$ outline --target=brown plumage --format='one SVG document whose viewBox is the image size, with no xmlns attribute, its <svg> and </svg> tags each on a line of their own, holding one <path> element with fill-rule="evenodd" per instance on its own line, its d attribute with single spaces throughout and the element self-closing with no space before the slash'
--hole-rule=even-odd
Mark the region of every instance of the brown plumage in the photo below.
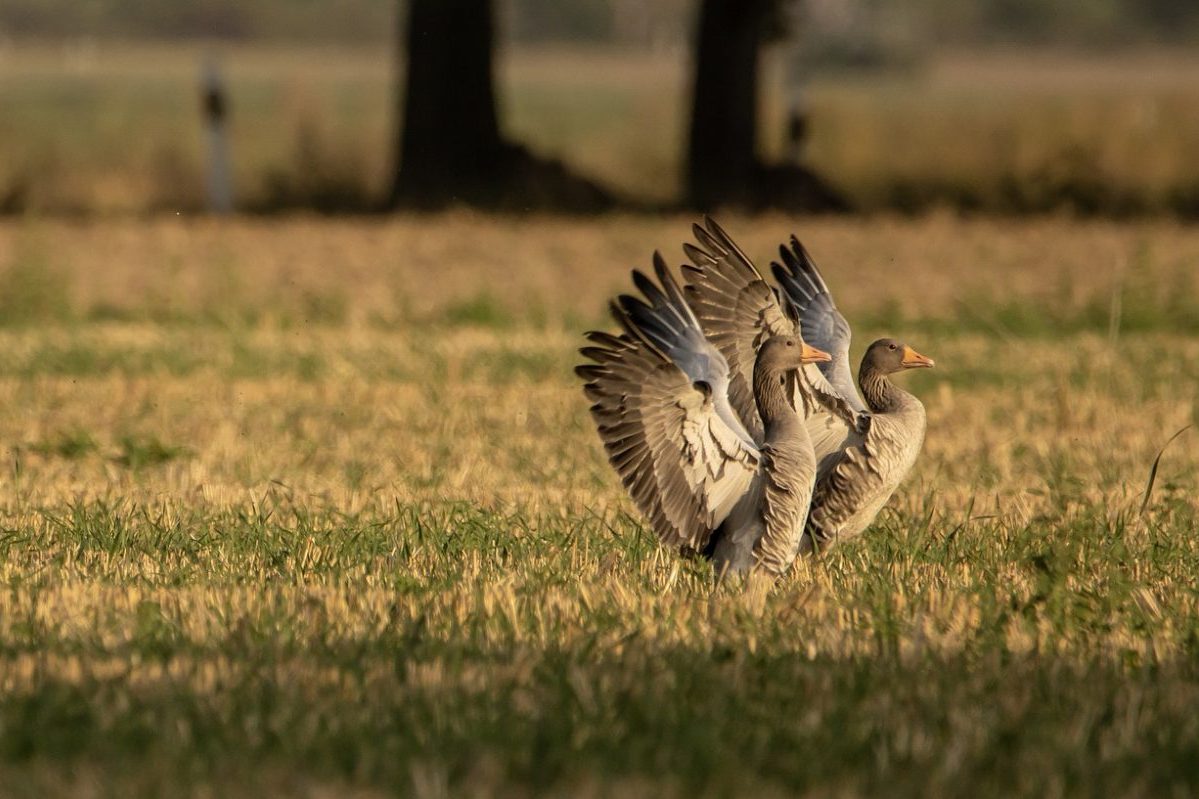
<svg viewBox="0 0 1199 799">
<path fill-rule="evenodd" d="M 827 547 L 834 542 L 858 535 L 868 527 L 915 462 L 923 443 L 926 420 L 924 408 L 917 398 L 893 384 L 888 376 L 905 369 L 933 367 L 934 362 L 894 339 L 879 339 L 868 348 L 859 371 L 859 383 L 871 414 L 868 428 L 864 434 L 851 436 L 847 445 L 822 456 L 821 475 L 814 495 L 805 533 L 804 549 Z"/>
<path fill-rule="evenodd" d="M 788 568 L 800 548 L 806 512 L 815 481 L 816 461 L 792 402 L 797 370 L 804 364 L 829 358 L 794 335 L 768 336 L 754 355 L 752 374 L 753 398 L 760 428 L 752 435 L 729 404 L 730 370 L 725 358 L 703 335 L 701 326 L 660 256 L 654 256 L 658 284 L 637 271 L 632 277 L 645 298 L 622 295 L 613 305 L 613 314 L 624 331 L 619 337 L 604 333 L 587 334 L 594 345 L 581 350 L 593 363 L 578 367 L 598 430 L 612 464 L 633 499 L 664 543 L 686 550 L 708 552 L 722 571 L 743 571 L 756 564 L 775 574 Z"/>
<path fill-rule="evenodd" d="M 862 533 L 872 522 L 913 465 L 923 445 L 926 422 L 924 407 L 917 398 L 891 383 L 888 375 L 911 368 L 932 367 L 935 362 L 902 343 L 889 338 L 873 342 L 863 358 L 857 379 L 866 402 L 858 394 L 849 371 L 850 326 L 837 308 L 818 268 L 801 244 L 792 236 L 791 247 L 780 247 L 781 262 L 771 267 L 798 318 L 804 337 L 829 350 L 833 357 L 817 369 L 838 396 L 858 414 L 855 424 L 846 425 L 843 413 L 836 411 L 810 418 L 808 428 L 819 463 L 818 478 L 805 533 L 803 551 L 827 547 Z"/>
</svg>

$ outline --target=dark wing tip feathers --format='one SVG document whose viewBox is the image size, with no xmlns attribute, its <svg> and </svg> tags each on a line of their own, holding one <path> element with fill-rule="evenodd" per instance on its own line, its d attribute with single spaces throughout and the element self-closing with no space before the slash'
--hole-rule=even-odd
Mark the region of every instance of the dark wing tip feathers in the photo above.
<svg viewBox="0 0 1199 799">
<path fill-rule="evenodd" d="M 696 273 L 702 273 L 701 266 L 711 266 L 716 263 L 715 259 L 711 254 L 689 242 L 685 242 L 682 246 L 685 255 L 695 266 L 684 265 L 684 270 L 689 268 Z"/>
<path fill-rule="evenodd" d="M 613 318 L 623 330 L 625 335 L 644 344 L 652 352 L 660 354 L 656 347 L 650 342 L 646 340 L 644 336 L 634 323 L 624 305 L 625 300 L 645 304 L 639 300 L 628 295 L 621 295 L 615 300 L 610 301 L 609 309 Z"/>
<path fill-rule="evenodd" d="M 660 306 L 668 301 L 662 289 L 640 270 L 633 269 L 632 274 L 633 281 L 636 288 L 649 300 L 649 307 L 644 303 L 639 300 L 636 301 L 648 310 L 650 306 Z M 629 295 L 622 295 L 621 299 L 623 300 Z"/>
<path fill-rule="evenodd" d="M 779 245 L 779 254 L 782 263 L 772 263 L 772 268 L 777 271 L 786 267 L 792 274 L 797 274 L 801 268 L 794 252 L 785 245 Z"/>
<path fill-rule="evenodd" d="M 685 242 L 682 246 L 685 257 L 695 266 L 695 274 L 700 275 L 704 274 L 708 270 L 712 270 L 718 266 L 718 254 L 712 252 L 697 244 Z"/>
<path fill-rule="evenodd" d="M 588 341 L 614 349 L 618 349 L 627 346 L 628 341 L 605 331 L 589 331 L 583 335 Z"/>
<path fill-rule="evenodd" d="M 775 279 L 781 287 L 781 293 L 789 301 L 784 305 L 795 306 L 792 310 L 799 315 L 820 293 L 819 289 L 808 280 L 804 274 L 793 269 L 789 269 L 774 261 L 771 265 L 771 271 Z"/>
<path fill-rule="evenodd" d="M 785 284 L 787 280 L 793 278 L 793 273 L 789 271 L 784 265 L 777 262 L 771 262 L 771 271 L 776 280 L 781 284 Z"/>
<path fill-rule="evenodd" d="M 594 380 L 606 373 L 603 364 L 610 363 L 618 358 L 619 354 L 629 346 L 629 340 L 603 331 L 589 331 L 584 334 L 584 338 L 593 344 L 581 347 L 578 351 L 582 357 L 589 359 L 592 363 L 578 365 L 574 368 L 575 374 L 586 380 Z"/>
<path fill-rule="evenodd" d="M 688 338 L 699 334 L 700 324 L 687 302 L 685 294 L 660 253 L 655 252 L 653 259 L 654 272 L 659 282 L 637 269 L 631 270 L 632 281 L 644 298 L 630 294 L 622 294 L 610 303 L 610 312 L 625 334 L 626 339 L 643 344 L 654 356 L 670 362 L 672 350 L 682 342 L 678 337 Z"/>
<path fill-rule="evenodd" d="M 801 324 L 801 319 L 799 309 L 795 302 L 786 301 L 785 293 L 776 287 L 771 287 L 771 291 L 774 296 L 776 304 L 778 305 L 788 320 L 795 324 Z"/>
<path fill-rule="evenodd" d="M 695 331 L 700 330 L 701 326 L 686 298 L 685 290 L 678 281 L 659 252 L 654 252 L 654 264 L 655 272 L 662 286 L 670 300 L 670 305 L 675 313 L 682 319 L 685 325 Z"/>
<path fill-rule="evenodd" d="M 580 348 L 579 352 L 582 356 L 591 360 L 598 364 L 609 363 L 615 359 L 619 353 L 614 350 L 602 347 L 592 346 Z"/>
<path fill-rule="evenodd" d="M 736 249 L 732 242 L 731 238 L 723 228 L 718 224 L 714 218 L 709 215 L 705 214 L 703 218 L 704 228 L 711 235 L 732 251 Z"/>
<path fill-rule="evenodd" d="M 653 255 L 653 264 L 655 275 L 661 287 L 653 286 L 660 294 L 664 291 L 664 300 L 667 304 L 676 305 L 682 298 L 677 284 L 665 260 L 659 251 L 655 251 Z M 674 310 L 685 311 L 686 307 L 684 303 L 683 309 L 677 308 Z"/>
<path fill-rule="evenodd" d="M 777 261 L 771 263 L 771 272 L 794 304 L 798 305 L 801 311 L 822 296 L 830 308 L 835 308 L 835 303 L 821 273 L 810 255 L 793 234 L 790 238 L 790 247 L 780 244 L 779 251 L 781 263 Z"/>
<path fill-rule="evenodd" d="M 709 261 L 715 263 L 718 259 L 727 255 L 729 251 L 721 243 L 707 228 L 696 223 L 691 226 L 693 235 L 699 247 L 692 246 L 692 249 L 700 249 Z"/>
<path fill-rule="evenodd" d="M 818 267 L 810 254 L 796 236 L 792 235 L 790 239 L 790 247 L 780 245 L 780 256 L 794 279 L 805 279 L 817 293 L 831 294 Z M 778 273 L 779 264 L 772 264 L 776 269 L 776 277 Z"/>
<path fill-rule="evenodd" d="M 775 281 L 781 285 L 785 286 L 787 278 L 791 277 L 784 265 L 776 261 L 770 263 L 770 271 L 775 279 Z"/>
<path fill-rule="evenodd" d="M 660 251 L 653 252 L 653 263 L 655 274 L 663 289 L 672 297 L 677 297 L 677 284 L 665 260 Z"/>
<path fill-rule="evenodd" d="M 710 216 L 704 215 L 703 224 L 693 223 L 692 230 L 696 243 L 684 242 L 682 246 L 685 255 L 694 263 L 694 267 L 683 266 L 684 272 L 689 275 L 702 276 L 705 268 L 717 268 L 723 260 L 729 268 L 738 271 L 745 270 L 755 278 L 761 279 L 762 275 L 759 269 L 742 249 L 735 243 L 730 235 Z"/>
<path fill-rule="evenodd" d="M 716 220 L 709 216 L 705 215 L 704 220 L 709 232 L 719 241 L 726 251 L 736 256 L 747 264 L 752 266 L 752 262 L 746 253 L 736 244 L 732 238 Z"/>
</svg>

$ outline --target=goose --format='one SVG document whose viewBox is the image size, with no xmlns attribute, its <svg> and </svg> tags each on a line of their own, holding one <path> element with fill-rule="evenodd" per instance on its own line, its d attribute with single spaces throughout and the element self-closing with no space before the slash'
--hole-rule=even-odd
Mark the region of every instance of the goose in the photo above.
<svg viewBox="0 0 1199 799">
<path fill-rule="evenodd" d="M 832 358 L 803 368 L 798 391 L 815 401 L 805 415 L 805 429 L 818 462 L 817 480 L 799 552 L 806 554 L 858 535 L 869 526 L 916 461 L 924 440 L 925 411 L 918 399 L 892 383 L 889 376 L 906 369 L 932 367 L 935 362 L 895 339 L 879 339 L 868 348 L 858 374 L 865 403 L 854 385 L 849 366 L 850 329 L 813 261 L 795 237 L 780 249 L 782 263 L 772 263 L 772 272 L 782 291 L 770 287 L 755 265 L 713 219 L 705 217 L 703 225 L 692 226 L 697 244 L 684 244 L 684 251 L 693 263 L 683 267 L 687 295 L 704 332 L 731 365 L 730 401 L 748 430 L 756 430 L 753 407 L 748 403 L 748 354 L 762 337 L 789 330 L 797 321 L 802 340 L 831 354 Z"/>
<path fill-rule="evenodd" d="M 789 247 L 780 246 L 781 263 L 773 261 L 771 270 L 798 317 L 803 335 L 828 348 L 834 358 L 815 368 L 858 415 L 859 423 L 849 429 L 833 414 L 814 417 L 810 429 L 819 460 L 818 483 L 805 531 L 803 550 L 819 549 L 857 536 L 868 528 L 916 461 L 924 443 L 927 414 L 920 400 L 891 381 L 890 376 L 906 370 L 935 367 L 935 361 L 895 338 L 884 338 L 874 341 L 863 356 L 858 373 L 859 394 L 850 374 L 849 352 L 851 332 L 848 322 L 838 309 L 819 269 L 797 238 L 792 235 Z"/>
<path fill-rule="evenodd" d="M 711 557 L 718 574 L 739 574 L 760 570 L 776 576 L 790 567 L 800 550 L 817 464 L 804 423 L 793 404 L 800 367 L 829 359 L 830 355 L 803 342 L 796 324 L 790 332 L 763 338 L 753 358 L 750 383 L 757 423 L 752 433 L 730 406 L 730 367 L 725 357 L 706 337 L 682 290 L 659 254 L 653 256 L 657 283 L 635 269 L 632 280 L 645 299 L 624 294 L 611 304 L 612 315 L 623 330 L 619 335 L 594 331 L 586 334 L 591 344 L 579 350 L 591 362 L 577 367 L 595 424 L 611 463 L 631 497 L 665 545 Z"/>
</svg>

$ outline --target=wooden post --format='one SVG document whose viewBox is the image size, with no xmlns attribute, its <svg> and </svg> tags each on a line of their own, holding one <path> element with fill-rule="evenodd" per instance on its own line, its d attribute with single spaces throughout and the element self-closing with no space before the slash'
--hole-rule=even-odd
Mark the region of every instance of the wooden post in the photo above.
<svg viewBox="0 0 1199 799">
<path fill-rule="evenodd" d="M 798 79 L 793 78 L 788 92 L 789 96 L 785 133 L 785 158 L 789 163 L 798 165 L 804 161 L 804 150 L 807 142 L 809 130 L 809 105 L 804 88 Z"/>
<path fill-rule="evenodd" d="M 233 194 L 231 181 L 228 134 L 226 124 L 228 113 L 228 100 L 219 64 L 215 58 L 210 56 L 205 61 L 202 72 L 202 102 L 207 152 L 207 178 L 206 182 L 209 211 L 218 214 L 227 214 L 233 210 Z"/>
</svg>

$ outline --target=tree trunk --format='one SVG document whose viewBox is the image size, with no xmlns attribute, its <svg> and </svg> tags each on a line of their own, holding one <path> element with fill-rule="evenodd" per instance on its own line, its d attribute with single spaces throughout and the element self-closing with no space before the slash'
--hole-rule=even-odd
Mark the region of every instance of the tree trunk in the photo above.
<svg viewBox="0 0 1199 799">
<path fill-rule="evenodd" d="M 405 40 L 406 64 L 402 122 L 397 131 L 397 171 L 389 199 L 389 205 L 435 206 L 458 200 L 469 201 L 503 165 L 506 150 L 499 131 L 493 83 L 493 13 L 491 0 L 409 0 Z"/>
<path fill-rule="evenodd" d="M 759 50 L 770 10 L 769 0 L 702 0 L 695 51 L 695 75 L 687 168 L 687 199 L 694 207 L 708 209 L 722 203 L 746 204 L 754 200 L 754 178 L 757 165 L 756 148 Z"/>
</svg>

